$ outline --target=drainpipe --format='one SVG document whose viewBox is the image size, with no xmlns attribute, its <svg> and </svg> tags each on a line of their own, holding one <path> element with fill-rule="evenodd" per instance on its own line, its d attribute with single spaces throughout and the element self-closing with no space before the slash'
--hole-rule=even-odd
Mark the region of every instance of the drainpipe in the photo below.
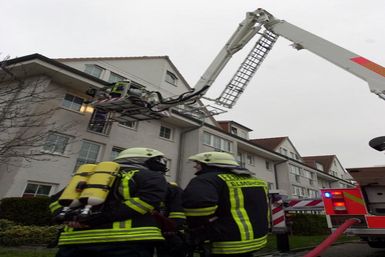
<svg viewBox="0 0 385 257">
<path fill-rule="evenodd" d="M 281 161 L 279 162 L 274 164 L 274 176 L 276 185 L 276 189 L 279 189 L 278 186 L 277 166 L 288 161 L 289 160 L 283 160 L 285 161 Z"/>
<path fill-rule="evenodd" d="M 179 145 L 178 148 L 179 156 L 177 165 L 176 176 L 176 182 L 179 186 L 181 183 L 181 169 L 183 161 L 184 151 L 184 139 L 186 134 L 194 130 L 198 129 L 203 126 L 203 121 L 199 126 L 195 126 L 182 131 L 180 135 Z"/>
</svg>

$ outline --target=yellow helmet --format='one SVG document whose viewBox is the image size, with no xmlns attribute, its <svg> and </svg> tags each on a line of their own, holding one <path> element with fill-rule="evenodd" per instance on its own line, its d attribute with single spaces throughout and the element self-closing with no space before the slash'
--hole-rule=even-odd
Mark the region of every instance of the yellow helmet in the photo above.
<svg viewBox="0 0 385 257">
<path fill-rule="evenodd" d="M 204 152 L 202 153 L 196 154 L 187 158 L 190 160 L 200 162 L 205 164 L 209 166 L 225 167 L 232 168 L 238 167 L 240 166 L 238 162 L 235 159 L 233 155 L 228 153 L 222 152 Z"/>
<path fill-rule="evenodd" d="M 164 155 L 163 153 L 157 150 L 149 148 L 145 148 L 137 147 L 135 148 L 130 148 L 126 149 L 119 153 L 119 155 L 113 160 L 117 162 L 122 161 L 129 159 L 132 160 L 137 160 L 144 161 L 151 158 L 159 156 L 163 157 Z"/>
</svg>

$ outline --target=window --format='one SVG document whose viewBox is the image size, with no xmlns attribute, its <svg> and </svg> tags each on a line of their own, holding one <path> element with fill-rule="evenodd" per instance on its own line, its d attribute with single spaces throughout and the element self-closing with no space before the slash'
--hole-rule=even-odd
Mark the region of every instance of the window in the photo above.
<svg viewBox="0 0 385 257">
<path fill-rule="evenodd" d="M 87 141 L 83 141 L 76 163 L 75 168 L 75 172 L 79 166 L 83 164 L 90 163 L 96 163 L 101 147 L 101 145 Z"/>
<path fill-rule="evenodd" d="M 159 136 L 162 138 L 169 139 L 171 140 L 172 138 L 172 129 L 167 127 L 162 126 L 161 125 L 160 130 Z"/>
<path fill-rule="evenodd" d="M 132 129 L 136 129 L 137 125 L 137 122 L 135 121 L 126 121 L 124 122 L 119 122 L 119 124 L 125 127 Z"/>
<path fill-rule="evenodd" d="M 221 138 L 217 137 L 214 137 L 214 146 L 213 144 L 214 148 L 215 148 L 219 150 L 221 149 Z"/>
<path fill-rule="evenodd" d="M 49 196 L 50 192 L 52 188 L 52 185 L 47 184 L 35 183 L 29 182 L 26 187 L 22 196 L 27 198 L 39 196 Z"/>
<path fill-rule="evenodd" d="M 324 168 L 322 164 L 317 162 L 316 163 L 316 168 L 319 170 L 324 171 Z"/>
<path fill-rule="evenodd" d="M 242 138 L 248 139 L 248 133 L 242 130 L 240 130 L 238 134 L 238 136 L 240 136 Z"/>
<path fill-rule="evenodd" d="M 295 175 L 301 175 L 300 168 L 296 166 L 292 165 L 290 165 L 290 173 L 294 174 Z"/>
<path fill-rule="evenodd" d="M 247 164 L 251 165 L 255 165 L 255 160 L 253 155 L 249 154 L 248 153 L 246 157 L 247 159 Z"/>
<path fill-rule="evenodd" d="M 124 150 L 124 149 L 116 147 L 113 147 L 111 153 L 111 157 L 110 155 L 111 160 L 113 160 L 118 156 L 120 152 Z"/>
<path fill-rule="evenodd" d="M 236 159 L 237 161 L 240 165 L 240 166 L 244 168 L 245 166 L 245 159 L 244 161 L 245 154 L 243 154 L 239 152 L 238 151 Z"/>
<path fill-rule="evenodd" d="M 108 82 L 112 83 L 120 81 L 126 80 L 126 78 L 115 73 L 111 72 L 110 71 L 110 75 L 108 81 Z"/>
<path fill-rule="evenodd" d="M 302 196 L 300 197 L 307 196 L 307 192 L 306 188 L 301 187 L 293 185 L 292 186 L 292 191 L 293 195 L 298 196 Z"/>
<path fill-rule="evenodd" d="M 80 111 L 84 101 L 84 99 L 70 94 L 66 94 L 63 100 L 62 105 L 64 107 L 68 109 L 76 111 Z"/>
<path fill-rule="evenodd" d="M 43 151 L 56 154 L 64 154 L 70 138 L 69 136 L 66 136 L 58 133 L 50 132 L 43 147 Z"/>
<path fill-rule="evenodd" d="M 204 132 L 203 135 L 203 140 L 202 138 L 203 144 L 204 144 L 212 147 L 219 151 L 232 152 L 232 142 L 230 141 L 217 136 L 209 133 L 208 132 Z"/>
<path fill-rule="evenodd" d="M 308 189 L 308 196 L 311 198 L 317 198 L 318 196 L 318 192 L 316 190 Z"/>
<path fill-rule="evenodd" d="M 211 145 L 211 138 L 214 136 L 208 133 L 204 132 L 203 135 L 203 144 L 210 145 Z"/>
<path fill-rule="evenodd" d="M 165 81 L 171 84 L 176 86 L 177 84 L 177 80 L 178 80 L 176 76 L 176 75 L 169 71 L 168 72 L 167 70 L 166 75 Z"/>
<path fill-rule="evenodd" d="M 237 128 L 233 127 L 231 127 L 231 132 L 230 130 L 231 134 L 237 135 L 238 133 L 238 132 Z"/>
<path fill-rule="evenodd" d="M 88 125 L 88 129 L 91 131 L 104 134 L 108 134 L 110 129 L 110 123 L 108 120 L 108 114 L 110 114 L 106 111 L 98 109 L 95 109 L 91 117 L 90 121 Z"/>
<path fill-rule="evenodd" d="M 288 153 L 287 149 L 286 149 L 282 147 L 280 149 L 280 153 L 286 156 L 288 155 Z"/>
<path fill-rule="evenodd" d="M 266 160 L 265 162 L 265 166 L 267 170 L 271 170 L 271 163 L 270 162 Z"/>
<path fill-rule="evenodd" d="M 104 69 L 96 65 L 92 65 L 86 64 L 85 67 L 85 73 L 87 73 L 95 77 L 100 78 L 101 75 Z"/>
</svg>

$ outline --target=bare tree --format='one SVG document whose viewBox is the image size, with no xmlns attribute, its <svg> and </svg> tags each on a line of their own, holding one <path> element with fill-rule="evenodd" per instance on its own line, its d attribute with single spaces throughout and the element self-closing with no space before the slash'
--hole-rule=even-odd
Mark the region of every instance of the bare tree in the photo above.
<svg viewBox="0 0 385 257">
<path fill-rule="evenodd" d="M 28 161 L 37 160 L 41 161 L 50 159 L 49 155 L 42 150 L 48 136 L 52 131 L 58 132 L 67 130 L 73 124 L 56 124 L 52 118 L 58 108 L 58 94 L 50 86 L 50 79 L 45 76 L 26 77 L 27 71 L 24 75 L 16 75 L 13 71 L 13 66 L 8 63 L 7 57 L 0 64 L 0 164 L 14 164 L 13 160 L 24 160 Z"/>
</svg>

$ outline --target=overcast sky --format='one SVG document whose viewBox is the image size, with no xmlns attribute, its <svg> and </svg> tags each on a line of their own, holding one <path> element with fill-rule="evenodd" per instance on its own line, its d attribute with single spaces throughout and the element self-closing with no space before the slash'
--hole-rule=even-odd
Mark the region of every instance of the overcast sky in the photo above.
<svg viewBox="0 0 385 257">
<path fill-rule="evenodd" d="M 0 0 L 0 36 L 0 58 L 9 55 L 13 58 L 35 53 L 39 53 L 50 58 L 70 57 L 147 56 L 168 55 L 191 86 L 193 86 L 248 12 L 261 7 L 278 17 L 326 39 L 385 67 L 385 0 L 359 0 L 201 0 L 188 1 L 174 0 L 142 0 L 138 1 L 116 0 L 68 0 L 64 1 L 46 0 Z M 286 39 L 280 38 L 234 108 L 227 113 L 216 117 L 219 120 L 233 120 L 252 129 L 251 138 L 288 136 L 302 156 L 336 154 L 344 167 L 359 167 L 385 164 L 385 155 L 370 148 L 367 143 L 372 137 L 385 136 L 385 102 L 369 91 L 366 82 L 309 52 L 294 50 Z M 217 97 L 237 69 L 250 47 L 245 47 L 245 51 L 238 52 L 208 93 L 208 97 Z"/>
</svg>

